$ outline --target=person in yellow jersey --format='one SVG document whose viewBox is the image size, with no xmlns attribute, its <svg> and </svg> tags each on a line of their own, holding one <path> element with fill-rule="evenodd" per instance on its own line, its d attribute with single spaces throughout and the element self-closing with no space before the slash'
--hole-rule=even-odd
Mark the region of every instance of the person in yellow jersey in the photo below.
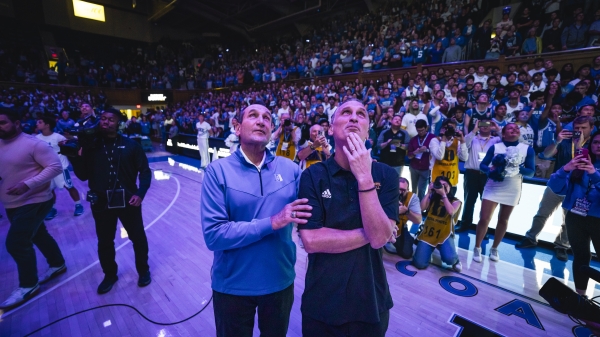
<svg viewBox="0 0 600 337">
<path fill-rule="evenodd" d="M 288 113 L 282 113 L 280 117 L 280 124 L 276 131 L 273 132 L 271 140 L 275 145 L 276 150 L 274 155 L 285 157 L 293 161 L 295 160 L 299 144 L 298 144 L 301 137 L 301 130 L 293 124 Z"/>
<path fill-rule="evenodd" d="M 431 140 L 429 147 L 431 156 L 430 161 L 431 177 L 435 178 L 439 176 L 444 176 L 448 178 L 451 186 L 450 194 L 454 196 L 456 192 L 459 176 L 459 160 L 464 161 L 468 160 L 468 150 L 462 132 L 456 130 L 456 123 L 451 119 L 446 119 L 442 124 L 438 137 Z"/>
<path fill-rule="evenodd" d="M 421 223 L 422 219 L 420 201 L 416 193 L 411 192 L 409 189 L 410 185 L 408 179 L 399 176 L 399 220 L 397 225 L 399 236 L 394 243 L 389 242 L 384 245 L 384 250 L 391 254 L 396 254 L 406 259 L 410 259 L 413 255 L 413 246 L 414 238 L 410 233 L 408 226 L 408 221 L 418 225 Z"/>
<path fill-rule="evenodd" d="M 438 176 L 433 183 L 429 184 L 429 190 L 427 194 L 421 202 L 421 208 L 427 210 L 428 214 L 422 229 L 417 237 L 418 242 L 416 250 L 413 257 L 412 264 L 419 269 L 424 269 L 428 267 L 430 263 L 432 253 L 436 248 L 439 250 L 442 262 L 451 266 L 457 272 L 462 272 L 462 265 L 458 257 L 454 241 L 454 226 L 456 223 L 463 203 L 450 193 L 452 186 L 448 177 L 444 176 Z"/>
<path fill-rule="evenodd" d="M 318 162 L 326 161 L 331 155 L 331 145 L 329 145 L 325 136 L 324 131 L 321 125 L 317 124 L 310 127 L 310 139 L 302 145 L 300 150 L 298 153 L 298 159 L 300 162 L 300 168 L 303 170 Z"/>
</svg>

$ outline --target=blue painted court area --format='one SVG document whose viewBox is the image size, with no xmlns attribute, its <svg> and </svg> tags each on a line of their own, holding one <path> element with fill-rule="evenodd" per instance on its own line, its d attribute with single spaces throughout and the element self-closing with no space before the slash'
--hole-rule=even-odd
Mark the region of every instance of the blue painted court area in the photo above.
<svg viewBox="0 0 600 337">
<path fill-rule="evenodd" d="M 550 264 L 550 269 L 546 268 L 542 269 L 544 273 L 560 278 L 565 278 L 565 270 L 572 271 L 572 264 L 573 256 L 569 253 L 569 260 L 565 262 L 558 260 L 555 256 L 553 250 L 541 247 L 522 249 L 516 249 L 515 244 L 519 242 L 505 237 L 499 247 L 500 260 L 513 264 L 534 270 L 538 270 L 540 262 L 546 262 L 544 265 Z M 475 245 L 475 232 L 472 230 L 457 234 L 455 238 L 457 247 L 467 250 L 472 251 Z M 488 255 L 494 239 L 494 235 L 490 235 L 490 239 L 482 242 L 482 255 Z M 600 269 L 600 263 L 592 259 L 590 264 L 592 268 Z M 413 225 L 411 228 L 411 233 L 415 234 L 419 226 Z M 568 272 L 569 280 L 573 282 L 572 272 Z M 600 290 L 600 284 L 595 287 Z M 538 265 L 535 264 L 538 260 Z"/>
<path fill-rule="evenodd" d="M 550 275 L 560 278 L 565 278 L 565 270 L 572 271 L 572 255 L 569 255 L 569 260 L 565 262 L 556 259 L 553 250 L 541 247 L 522 249 L 517 249 L 515 245 L 517 241 L 505 237 L 499 247 L 499 251 L 501 260 L 510 263 L 530 269 L 535 270 L 539 268 L 544 268 L 543 272 Z M 458 247 L 467 250 L 472 251 L 475 244 L 475 232 L 472 230 L 457 234 L 455 238 Z M 177 156 L 165 156 L 149 158 L 149 162 L 159 162 L 166 161 L 170 158 L 175 161 L 196 167 L 200 166 L 200 160 L 184 156 L 175 155 Z M 490 240 L 485 240 L 482 245 L 482 253 L 487 256 L 493 242 L 493 235 L 490 235 Z M 590 265 L 596 269 L 600 269 L 600 262 L 592 260 Z M 418 226 L 414 224 L 411 228 L 412 235 L 417 232 Z M 550 264 L 550 269 L 539 266 L 541 261 L 545 265 Z M 572 272 L 568 272 L 569 280 L 573 282 Z M 600 283 L 595 287 L 600 289 Z M 535 261 L 539 261 L 537 266 Z"/>
</svg>

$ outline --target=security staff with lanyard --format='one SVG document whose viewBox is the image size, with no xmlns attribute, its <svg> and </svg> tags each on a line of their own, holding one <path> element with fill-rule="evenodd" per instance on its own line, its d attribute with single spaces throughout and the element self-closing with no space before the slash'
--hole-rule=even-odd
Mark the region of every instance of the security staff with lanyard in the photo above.
<svg viewBox="0 0 600 337">
<path fill-rule="evenodd" d="M 476 120 L 473 129 L 469 134 L 465 136 L 465 142 L 469 152 L 468 160 L 464 164 L 465 169 L 463 186 L 464 190 L 464 198 L 465 202 L 460 226 L 455 227 L 455 232 L 463 232 L 468 230 L 473 221 L 474 208 L 478 198 L 481 199 L 485 185 L 488 179 L 487 175 L 478 168 L 489 149 L 495 144 L 501 142 L 501 138 L 492 136 L 492 130 L 499 130 L 499 127 L 494 123 L 488 120 Z"/>
<path fill-rule="evenodd" d="M 147 158 L 141 146 L 136 142 L 117 133 L 119 123 L 124 117 L 117 109 L 106 109 L 101 114 L 98 129 L 98 136 L 91 147 L 83 147 L 79 157 L 70 158 L 76 176 L 83 181 L 87 181 L 90 189 L 86 200 L 90 201 L 98 239 L 98 253 L 101 266 L 105 276 L 96 291 L 101 295 L 111 290 L 118 279 L 115 258 L 114 240 L 117 226 L 117 220 L 120 220 L 133 244 L 136 268 L 139 276 L 138 286 L 143 287 L 149 285 L 151 280 L 148 262 L 148 244 L 143 224 L 141 207 L 142 201 L 150 186 L 151 174 Z M 139 175 L 139 189 L 136 184 Z"/>
</svg>

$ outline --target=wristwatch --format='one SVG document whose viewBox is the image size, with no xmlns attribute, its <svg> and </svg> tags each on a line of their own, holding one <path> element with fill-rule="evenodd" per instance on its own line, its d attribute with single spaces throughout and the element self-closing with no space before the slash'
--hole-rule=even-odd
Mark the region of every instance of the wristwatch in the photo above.
<svg viewBox="0 0 600 337">
<path fill-rule="evenodd" d="M 315 150 L 315 148 L 313 144 L 309 144 L 311 145 L 309 146 L 311 150 Z"/>
</svg>

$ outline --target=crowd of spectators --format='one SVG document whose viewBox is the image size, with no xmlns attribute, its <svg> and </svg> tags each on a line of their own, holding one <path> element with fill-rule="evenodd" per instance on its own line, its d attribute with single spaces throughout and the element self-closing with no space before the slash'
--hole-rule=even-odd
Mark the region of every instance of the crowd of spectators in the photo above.
<svg viewBox="0 0 600 337">
<path fill-rule="evenodd" d="M 348 13 L 343 17 L 330 17 L 313 27 L 310 33 L 300 37 L 267 41 L 252 45 L 207 45 L 198 41 L 183 42 L 165 41 L 149 45 L 129 44 L 125 47 L 100 47 L 77 53 L 67 50 L 68 59 L 61 53 L 56 68 L 45 70 L 42 54 L 34 48 L 3 47 L 0 51 L 0 79 L 31 83 L 57 83 L 75 85 L 123 88 L 166 89 L 208 89 L 254 83 L 276 82 L 292 78 L 329 76 L 342 73 L 406 67 L 422 64 L 438 64 L 470 59 L 496 58 L 500 55 L 512 56 L 535 54 L 600 45 L 600 7 L 597 2 L 548 0 L 525 1 L 511 17 L 508 9 L 500 22 L 482 21 L 493 5 L 488 1 L 433 0 L 422 2 L 391 1 L 374 13 Z"/>
<path fill-rule="evenodd" d="M 489 165 L 495 152 L 488 148 L 483 162 L 475 157 L 482 154 L 470 150 L 474 137 L 500 138 L 527 153 L 527 175 L 546 179 L 566 165 L 580 147 L 589 146 L 590 137 L 600 126 L 600 54 L 576 69 L 569 63 L 556 70 L 551 59 L 537 58 L 531 63 L 509 64 L 506 73 L 494 66 L 459 68 L 439 68 L 432 73 L 426 68 L 418 73 L 407 72 L 402 78 L 396 78 L 390 73 L 385 79 L 341 82 L 333 79 L 308 79 L 301 84 L 278 82 L 240 90 L 195 93 L 188 100 L 150 109 L 138 119 L 134 117 L 119 126 L 121 134 L 153 136 L 164 142 L 181 134 L 201 135 L 226 139 L 226 143 L 233 151 L 239 142 L 235 133 L 243 109 L 251 104 L 262 104 L 271 111 L 273 136 L 268 146 L 274 154 L 288 157 L 306 168 L 310 162 L 323 160 L 337 151 L 329 128 L 341 103 L 353 99 L 363 102 L 369 119 L 369 135 L 365 145 L 372 150 L 373 159 L 392 166 L 399 172 L 409 163 L 412 191 L 421 199 L 430 180 L 442 174 L 449 180 L 450 194 L 455 194 L 459 173 L 459 161 L 471 161 L 472 167 L 464 167 L 480 174 L 477 165 Z M 64 91 L 20 90 L 9 88 L 1 91 L 0 106 L 15 109 L 21 112 L 25 132 L 35 132 L 33 126 L 41 114 L 56 114 L 58 132 L 64 132 L 61 126 L 73 124 L 79 110 L 87 110 L 89 104 L 102 111 L 109 103 L 105 98 L 85 92 L 70 94 Z M 550 200 L 545 191 L 537 217 L 547 219 L 563 200 L 558 197 Z M 545 221 L 539 227 L 534 223 L 526 238 L 516 246 L 523 249 L 537 245 L 537 236 Z M 556 240 L 556 255 L 561 260 L 566 261 L 568 245 L 563 229 Z M 519 180 L 510 201 L 496 201 L 514 208 L 521 191 Z M 496 238 L 489 257 L 494 261 L 499 261 L 497 246 L 503 237 L 500 233 Z M 480 221 L 477 234 L 477 245 L 481 245 L 487 224 Z M 481 247 L 476 245 L 474 260 L 481 263 Z M 440 168 L 444 160 L 453 166 L 453 172 Z M 464 207 L 472 211 L 476 200 L 472 198 Z M 472 219 L 466 220 L 463 210 L 463 224 L 468 228 Z M 489 169 L 483 177 L 491 179 L 493 170 Z M 444 156 L 449 150 L 459 155 Z M 423 183 L 418 171 L 425 171 Z M 502 188 L 504 195 L 513 191 Z M 508 216 L 502 219 L 505 228 Z M 455 270 L 460 270 L 460 264 L 455 264 Z"/>
<path fill-rule="evenodd" d="M 551 59 L 536 58 L 533 63 L 510 64 L 506 73 L 496 67 L 440 68 L 433 72 L 426 69 L 419 73 L 408 72 L 401 78 L 394 78 L 393 73 L 379 80 L 339 82 L 332 79 L 308 79 L 301 84 L 278 82 L 259 87 L 227 92 L 219 91 L 194 93 L 189 100 L 156 107 L 122 125 L 121 132 L 162 138 L 163 142 L 177 133 L 196 134 L 200 114 L 210 126 L 209 136 L 223 139 L 234 133 L 234 119 L 239 117 L 244 107 L 254 103 L 264 104 L 272 111 L 274 130 L 280 127 L 282 114 L 288 115 L 300 131 L 299 146 L 310 137 L 309 128 L 314 124 L 329 123 L 338 105 L 351 97 L 365 102 L 372 123 L 369 143 L 374 149 L 373 153 L 376 158 L 379 154 L 377 141 L 382 131 L 390 128 L 394 115 L 400 115 L 403 129 L 412 137 L 416 136 L 415 122 L 420 119 L 426 120 L 433 134 L 438 134 L 443 120 L 452 119 L 457 122 L 457 129 L 465 134 L 473 130 L 476 120 L 489 119 L 501 127 L 512 120 L 522 124 L 521 140 L 534 147 L 538 155 L 553 141 L 562 127 L 567 127 L 582 112 L 595 118 L 596 124 L 600 124 L 597 98 L 600 93 L 600 55 L 576 70 L 572 64 L 566 64 L 560 69 L 555 69 Z M 25 132 L 33 132 L 37 113 L 53 113 L 59 118 L 65 110 L 72 120 L 77 120 L 81 103 L 88 102 L 97 109 L 103 109 L 108 102 L 103 93 L 94 96 L 88 91 L 68 93 L 64 90 L 44 91 L 38 88 L 28 90 L 8 88 L 1 91 L 0 106 L 16 109 L 21 112 Z M 537 172 L 538 176 L 545 177 L 552 172 L 545 168 Z"/>
</svg>

